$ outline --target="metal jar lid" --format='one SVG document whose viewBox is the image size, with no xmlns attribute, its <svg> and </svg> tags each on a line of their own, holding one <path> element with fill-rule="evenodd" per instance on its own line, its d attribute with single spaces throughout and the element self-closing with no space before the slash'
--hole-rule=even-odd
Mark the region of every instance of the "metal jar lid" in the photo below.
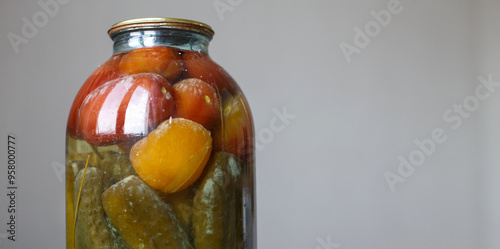
<svg viewBox="0 0 500 249">
<path fill-rule="evenodd" d="M 132 19 L 119 22 L 113 25 L 108 31 L 109 36 L 112 38 L 117 34 L 126 31 L 142 29 L 160 29 L 164 28 L 169 29 L 177 29 L 193 31 L 201 33 L 206 35 L 212 38 L 214 34 L 213 29 L 208 25 L 204 23 L 191 20 L 175 18 L 140 18 L 136 19 Z"/>
</svg>

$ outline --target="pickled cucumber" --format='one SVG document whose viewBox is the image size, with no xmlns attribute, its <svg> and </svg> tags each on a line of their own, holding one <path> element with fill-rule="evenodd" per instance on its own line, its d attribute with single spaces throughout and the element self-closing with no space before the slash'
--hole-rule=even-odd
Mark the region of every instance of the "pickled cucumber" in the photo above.
<svg viewBox="0 0 500 249">
<path fill-rule="evenodd" d="M 137 175 L 129 160 L 129 155 L 124 153 L 113 151 L 105 151 L 101 153 L 104 159 L 99 160 L 98 164 L 98 168 L 103 172 L 104 176 L 104 180 L 105 188 L 109 187 L 119 181 L 131 175 Z"/>
<path fill-rule="evenodd" d="M 103 173 L 95 167 L 87 167 L 77 212 L 77 220 L 75 229 L 76 235 L 76 244 L 78 249 L 111 249 L 120 248 L 115 246 L 113 242 L 114 240 L 106 221 L 106 217 L 101 202 L 101 195 L 103 191 Z M 77 203 L 78 194 L 81 184 L 84 170 L 80 170 L 75 180 L 74 187 L 74 203 Z"/>
<path fill-rule="evenodd" d="M 190 238 L 191 243 L 192 231 L 192 225 L 193 203 L 194 191 L 193 186 L 191 186 L 179 192 L 168 194 L 162 194 L 163 200 L 170 205 L 174 213 L 179 220 L 184 230 Z"/>
<path fill-rule="evenodd" d="M 125 243 L 115 227 L 112 224 L 107 215 L 106 217 L 106 222 L 109 228 L 114 239 L 113 242 L 116 248 L 121 249 L 128 249 L 128 248 L 125 244 Z"/>
<path fill-rule="evenodd" d="M 243 231 L 242 203 L 241 188 L 241 163 L 239 159 L 235 156 L 230 156 L 227 163 L 229 164 L 228 171 L 232 181 L 231 187 L 228 190 L 228 213 L 227 226 L 226 228 L 227 234 L 225 242 L 225 248 L 229 249 L 236 248 L 241 248 L 236 245 L 243 239 L 241 238 Z"/>
<path fill-rule="evenodd" d="M 169 205 L 162 201 L 158 193 L 136 176 L 129 176 L 112 186 L 103 193 L 102 200 L 104 209 L 110 220 L 127 245 L 131 249 L 192 249 L 189 239 L 176 216 Z"/>
<path fill-rule="evenodd" d="M 229 248 L 235 248 L 236 239 L 236 232 L 238 223 L 236 213 L 239 212 L 235 204 L 237 196 L 235 195 L 240 176 L 241 170 L 240 162 L 238 158 L 230 153 L 222 152 L 216 152 L 211 156 L 203 174 L 193 201 L 193 221 L 194 243 L 196 249 Z"/>
</svg>

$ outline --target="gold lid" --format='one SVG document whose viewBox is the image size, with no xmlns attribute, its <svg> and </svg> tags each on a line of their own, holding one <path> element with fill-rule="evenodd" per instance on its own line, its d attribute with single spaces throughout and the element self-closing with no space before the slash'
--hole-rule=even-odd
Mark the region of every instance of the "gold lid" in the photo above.
<svg viewBox="0 0 500 249">
<path fill-rule="evenodd" d="M 119 22 L 113 25 L 108 31 L 109 36 L 112 37 L 116 34 L 122 31 L 139 29 L 144 28 L 166 28 L 188 30 L 197 32 L 205 34 L 209 36 L 210 38 L 213 37 L 214 33 L 213 29 L 208 25 L 204 23 L 191 20 L 175 18 L 140 18 L 136 19 L 132 19 Z"/>
</svg>

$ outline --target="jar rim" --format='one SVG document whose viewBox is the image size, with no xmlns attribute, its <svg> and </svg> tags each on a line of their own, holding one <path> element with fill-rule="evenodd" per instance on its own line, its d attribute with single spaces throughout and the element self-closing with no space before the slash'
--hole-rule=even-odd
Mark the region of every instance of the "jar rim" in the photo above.
<svg viewBox="0 0 500 249">
<path fill-rule="evenodd" d="M 125 31 L 154 28 L 156 29 L 160 28 L 171 29 L 177 29 L 193 31 L 201 33 L 207 35 L 210 39 L 213 37 L 214 33 L 213 29 L 208 25 L 204 23 L 192 20 L 176 18 L 154 17 L 156 18 L 140 18 L 125 20 L 114 24 L 108 31 L 108 35 L 112 38 L 117 34 Z"/>
</svg>

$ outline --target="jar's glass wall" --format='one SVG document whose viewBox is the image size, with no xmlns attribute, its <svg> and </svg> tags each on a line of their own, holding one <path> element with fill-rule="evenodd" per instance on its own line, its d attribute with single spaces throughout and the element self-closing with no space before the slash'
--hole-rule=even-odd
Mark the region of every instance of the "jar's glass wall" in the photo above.
<svg viewBox="0 0 500 249">
<path fill-rule="evenodd" d="M 67 248 L 255 248 L 254 191 L 254 138 L 252 118 L 245 97 L 232 77 L 208 56 L 209 36 L 190 31 L 163 29 L 145 29 L 122 32 L 114 36 L 114 54 L 91 75 L 83 85 L 75 98 L 68 120 L 66 151 Z"/>
<path fill-rule="evenodd" d="M 145 47 L 159 46 L 174 47 L 181 50 L 196 51 L 208 53 L 208 47 L 211 37 L 200 33 L 178 30 L 147 29 L 145 30 L 140 30 L 128 32 L 122 32 L 114 35 L 114 45 L 113 49 L 114 53 L 119 53 L 124 52 L 138 48 Z"/>
</svg>

